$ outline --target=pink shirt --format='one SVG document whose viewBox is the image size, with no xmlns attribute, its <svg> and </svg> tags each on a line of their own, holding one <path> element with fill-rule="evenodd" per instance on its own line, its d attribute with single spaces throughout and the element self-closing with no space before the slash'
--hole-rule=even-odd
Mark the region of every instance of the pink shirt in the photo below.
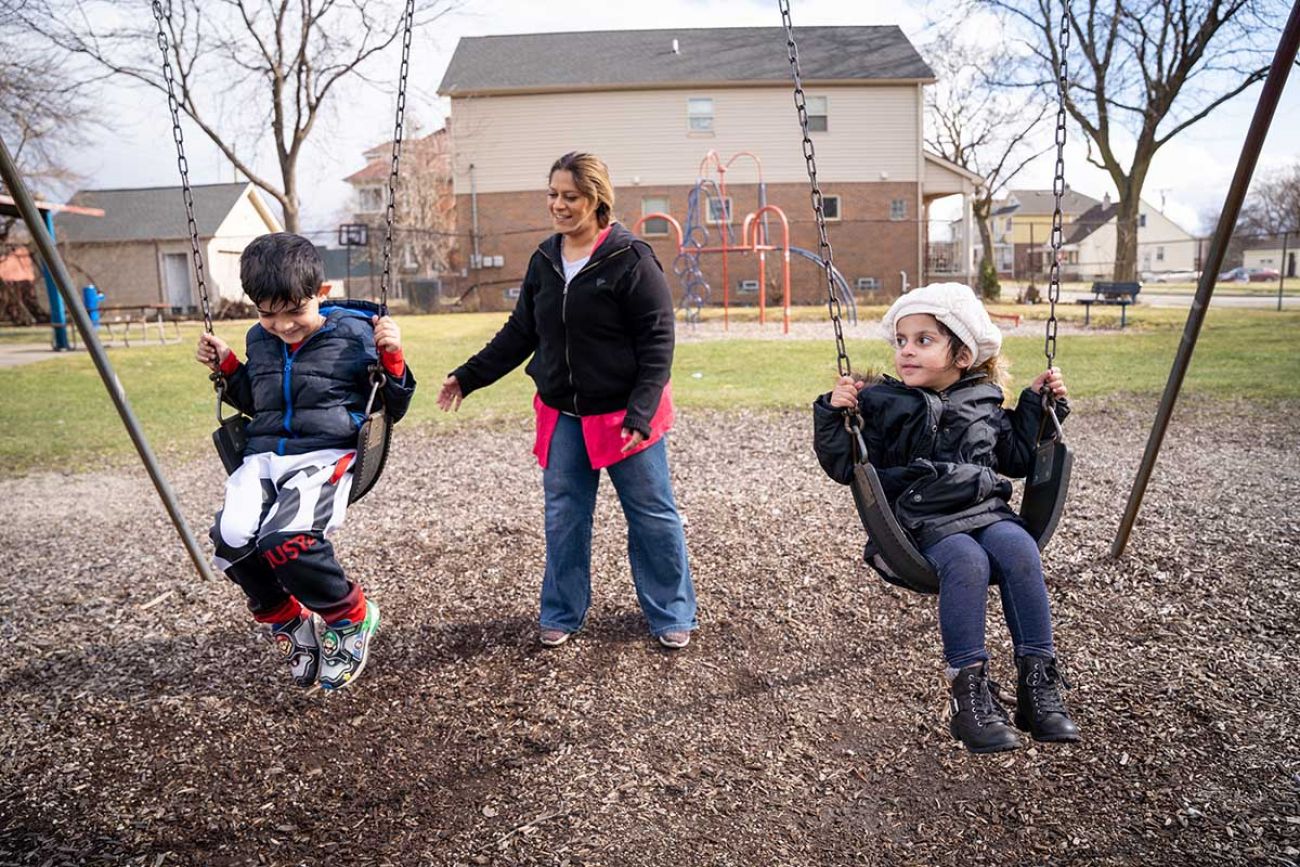
<svg viewBox="0 0 1300 867">
<path fill-rule="evenodd" d="M 604 414 L 580 417 L 586 451 L 593 470 L 605 468 L 648 448 L 660 440 L 672 427 L 675 417 L 671 396 L 671 382 L 665 385 L 657 410 L 650 423 L 650 436 L 638 446 L 626 453 L 621 452 L 625 442 L 621 435 L 626 409 Z M 547 466 L 550 443 L 561 414 L 560 410 L 547 406 L 535 395 L 536 435 L 534 453 L 543 469 Z"/>
</svg>

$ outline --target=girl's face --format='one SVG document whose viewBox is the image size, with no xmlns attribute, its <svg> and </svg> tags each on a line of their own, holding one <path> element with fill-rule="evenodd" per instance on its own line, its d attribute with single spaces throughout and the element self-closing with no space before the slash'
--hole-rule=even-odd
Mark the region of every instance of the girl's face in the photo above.
<svg viewBox="0 0 1300 867">
<path fill-rule="evenodd" d="M 596 226 L 596 204 L 594 200 L 584 195 L 576 186 L 571 172 L 567 170 L 556 170 L 551 176 L 547 192 L 548 206 L 555 230 L 562 235 L 583 234 Z"/>
<path fill-rule="evenodd" d="M 958 351 L 954 362 L 951 344 L 952 338 L 947 336 L 936 318 L 929 314 L 913 314 L 902 318 L 895 323 L 895 369 L 901 381 L 911 387 L 921 387 L 940 392 L 956 383 L 973 360 L 969 349 L 963 344 Z"/>
</svg>

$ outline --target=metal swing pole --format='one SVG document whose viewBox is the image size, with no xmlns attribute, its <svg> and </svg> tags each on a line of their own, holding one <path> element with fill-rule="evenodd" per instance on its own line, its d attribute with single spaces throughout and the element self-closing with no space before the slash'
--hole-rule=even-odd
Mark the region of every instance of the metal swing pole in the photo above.
<svg viewBox="0 0 1300 867">
<path fill-rule="evenodd" d="M 1193 353 L 1200 330 L 1205 318 L 1219 271 L 1270 125 L 1300 44 L 1300 1 L 1293 5 L 1267 77 L 1264 83 L 1253 119 L 1244 142 L 1242 153 L 1202 270 L 1201 276 L 1175 359 L 1166 385 L 1138 472 L 1135 478 L 1121 523 L 1111 548 L 1111 557 L 1122 557 L 1129 538 Z"/>
<path fill-rule="evenodd" d="M 32 237 L 71 314 L 100 375 L 172 521 L 201 577 L 209 581 L 213 577 L 206 559 L 182 514 L 174 494 L 136 418 L 120 382 L 107 357 L 102 345 L 79 296 L 73 289 L 73 282 L 27 188 L 21 178 L 7 146 L 0 139 L 0 174 L 9 190 Z"/>
</svg>

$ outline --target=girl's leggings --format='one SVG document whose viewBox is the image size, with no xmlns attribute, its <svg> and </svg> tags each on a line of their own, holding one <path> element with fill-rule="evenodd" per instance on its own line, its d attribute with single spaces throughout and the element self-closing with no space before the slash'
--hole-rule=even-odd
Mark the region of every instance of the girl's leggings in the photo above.
<svg viewBox="0 0 1300 867">
<path fill-rule="evenodd" d="M 1003 612 L 1013 641 L 1016 657 L 1031 654 L 1054 658 L 1050 611 L 1037 544 L 1027 531 L 1015 521 L 1005 520 L 972 532 L 951 535 L 924 549 L 923 553 L 935 569 L 940 579 L 939 616 L 945 661 L 954 670 L 989 659 L 985 644 L 985 628 L 988 587 L 993 583 L 999 585 Z"/>
</svg>

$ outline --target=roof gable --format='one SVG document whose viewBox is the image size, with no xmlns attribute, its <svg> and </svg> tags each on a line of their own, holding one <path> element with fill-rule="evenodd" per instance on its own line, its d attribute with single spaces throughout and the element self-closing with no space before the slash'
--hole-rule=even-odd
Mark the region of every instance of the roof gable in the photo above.
<svg viewBox="0 0 1300 867">
<path fill-rule="evenodd" d="M 181 186 L 163 187 L 79 191 L 71 199 L 72 204 L 101 208 L 104 212 L 102 219 L 62 213 L 56 217 L 56 231 L 60 240 L 77 243 L 146 241 L 185 238 L 190 234 Z M 246 192 L 256 195 L 248 182 L 198 185 L 193 187 L 194 211 L 200 237 L 213 237 Z"/>
<path fill-rule="evenodd" d="M 564 91 L 647 87 L 690 86 L 694 84 L 790 84 L 790 68 L 783 28 L 715 28 L 600 31 L 471 37 L 461 38 L 439 88 L 439 95 L 456 96 L 517 91 Z M 899 27 L 893 26 L 807 27 L 796 30 L 804 82 L 850 81 L 933 80 L 934 75 Z"/>
</svg>

